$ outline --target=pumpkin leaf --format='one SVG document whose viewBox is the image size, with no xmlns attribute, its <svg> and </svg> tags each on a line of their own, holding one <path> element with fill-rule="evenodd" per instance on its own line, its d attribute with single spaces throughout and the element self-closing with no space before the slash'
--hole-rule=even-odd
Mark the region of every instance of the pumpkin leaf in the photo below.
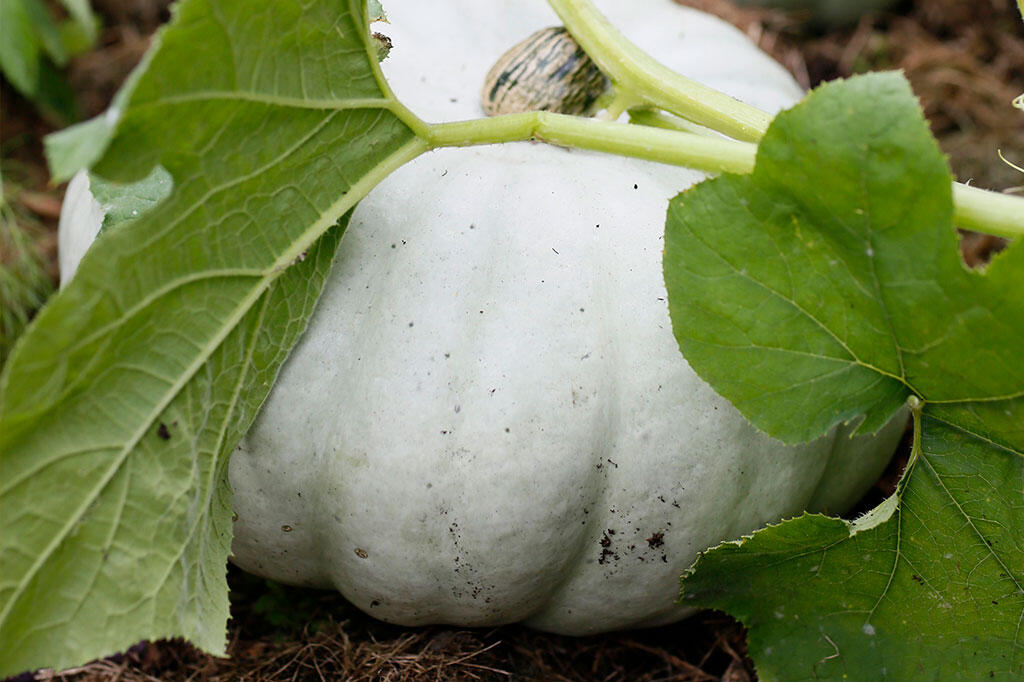
<svg viewBox="0 0 1024 682">
<path fill-rule="evenodd" d="M 405 122 L 417 122 L 394 100 L 378 69 L 362 0 L 313 3 L 271 3 L 257 11 L 245 0 L 186 0 L 176 6 L 172 20 L 109 114 L 66 132 L 50 149 L 57 168 L 72 173 L 76 162 L 98 160 L 96 171 L 116 183 L 140 180 L 159 164 L 174 181 L 168 196 L 136 220 L 107 230 L 88 252 L 70 283 L 50 301 L 19 341 L 0 378 L 0 594 L 0 676 L 42 666 L 62 668 L 125 648 L 142 638 L 183 636 L 210 652 L 223 653 L 228 612 L 225 566 L 230 544 L 230 496 L 225 479 L 227 455 L 247 428 L 314 306 L 351 208 L 381 177 L 426 148 Z"/>
<path fill-rule="evenodd" d="M 854 522 L 808 514 L 758 532 L 742 542 L 725 543 L 702 556 L 684 579 L 683 603 L 729 611 L 749 628 L 749 652 L 762 680 L 975 679 L 1020 679 L 1024 672 L 1024 646 L 1019 625 L 1024 608 L 1024 552 L 1019 533 L 1024 526 L 1024 426 L 1024 399 L 954 408 L 926 406 L 918 423 L 921 437 L 898 493 L 866 516 Z"/>
<path fill-rule="evenodd" d="M 684 355 L 697 372 L 759 428 L 787 442 L 809 441 L 839 423 L 864 417 L 858 431 L 877 431 L 913 393 L 930 401 L 994 400 L 1024 394 L 1024 368 L 1013 352 L 1024 335 L 1024 269 L 1021 248 L 1012 248 L 984 273 L 967 270 L 960 259 L 953 227 L 950 172 L 904 77 L 890 73 L 864 76 L 818 88 L 801 104 L 777 117 L 760 145 L 753 174 L 717 177 L 675 197 L 668 211 L 664 265 L 674 331 Z"/>
<path fill-rule="evenodd" d="M 89 191 L 100 206 L 104 217 L 100 233 L 117 225 L 138 220 L 160 202 L 168 197 L 173 185 L 173 177 L 163 168 L 157 165 L 146 177 L 136 182 L 125 184 L 111 182 L 93 173 L 89 174 Z"/>
<path fill-rule="evenodd" d="M 388 19 L 380 1 L 381 0 L 367 0 L 367 10 L 369 22 L 383 22 L 387 23 Z"/>
<path fill-rule="evenodd" d="M 1024 670 L 1020 624 L 1024 606 L 1024 551 L 1018 539 L 1024 524 L 1024 376 L 1016 356 L 1024 330 L 1024 251 L 1014 243 L 982 272 L 968 270 L 960 261 L 952 219 L 949 171 L 902 76 L 882 73 L 824 86 L 774 122 L 760 147 L 752 176 L 723 176 L 682 194 L 672 202 L 667 223 L 665 266 L 674 329 L 682 350 L 696 370 L 762 429 L 789 442 L 814 437 L 837 423 L 862 417 L 861 431 L 874 430 L 908 397 L 915 406 L 915 447 L 896 494 L 855 522 L 807 514 L 705 552 L 683 578 L 682 603 L 727 610 L 749 627 L 750 650 L 762 680 L 1020 677 Z"/>
</svg>

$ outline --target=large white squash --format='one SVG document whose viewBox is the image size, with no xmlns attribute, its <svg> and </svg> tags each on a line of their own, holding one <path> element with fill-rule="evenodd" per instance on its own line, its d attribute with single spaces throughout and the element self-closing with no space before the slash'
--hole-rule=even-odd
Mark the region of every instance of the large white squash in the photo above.
<svg viewBox="0 0 1024 682">
<path fill-rule="evenodd" d="M 873 440 L 835 433 L 802 447 L 787 447 L 759 433 L 691 371 L 672 336 L 661 272 L 662 234 L 667 199 L 702 178 L 682 169 L 534 143 L 433 152 L 390 176 L 359 205 L 312 323 L 229 465 L 236 509 L 234 561 L 244 569 L 289 583 L 337 588 L 361 609 L 382 619 L 404 624 L 445 623 L 480 625 L 521 621 L 544 630 L 578 634 L 672 622 L 688 612 L 674 603 L 679 576 L 701 550 L 807 508 L 840 512 L 864 491 L 885 464 L 902 429 L 895 421 Z M 543 1 L 388 0 L 393 51 L 383 67 L 399 98 L 426 121 L 480 117 L 477 95 L 487 69 L 507 48 L 541 27 L 559 23 Z M 667 0 L 597 3 L 624 32 L 672 68 L 771 111 L 793 103 L 802 94 L 786 73 L 730 26 Z M 62 222 L 62 261 L 70 271 L 97 225 L 95 202 L 71 202 Z M 88 191 L 83 177 L 73 192 Z"/>
</svg>

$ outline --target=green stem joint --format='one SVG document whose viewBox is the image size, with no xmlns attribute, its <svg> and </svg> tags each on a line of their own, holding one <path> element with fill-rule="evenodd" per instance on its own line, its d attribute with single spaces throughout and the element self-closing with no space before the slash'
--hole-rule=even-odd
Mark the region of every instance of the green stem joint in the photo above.
<svg viewBox="0 0 1024 682">
<path fill-rule="evenodd" d="M 456 147 L 530 140 L 639 158 L 714 173 L 725 172 L 748 173 L 753 170 L 758 143 L 772 119 L 764 112 L 678 74 L 659 63 L 627 39 L 599 13 L 590 0 L 548 0 L 572 36 L 613 82 L 618 109 L 629 109 L 631 124 L 538 111 L 476 120 L 428 125 L 416 121 L 415 129 L 429 148 Z M 959 227 L 1013 239 L 1024 236 L 1024 198 L 980 189 L 953 182 L 954 223 Z"/>
</svg>

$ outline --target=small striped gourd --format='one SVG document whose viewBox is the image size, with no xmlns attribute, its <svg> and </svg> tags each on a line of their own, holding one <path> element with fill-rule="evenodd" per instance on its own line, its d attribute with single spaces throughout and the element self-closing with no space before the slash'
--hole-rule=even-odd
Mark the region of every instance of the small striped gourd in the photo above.
<svg viewBox="0 0 1024 682">
<path fill-rule="evenodd" d="M 587 113 L 596 100 L 608 90 L 608 80 L 587 54 L 583 51 L 564 27 L 551 27 L 537 31 L 502 55 L 487 74 L 481 93 L 481 101 L 484 111 L 491 116 L 537 110 L 576 115 Z"/>
</svg>

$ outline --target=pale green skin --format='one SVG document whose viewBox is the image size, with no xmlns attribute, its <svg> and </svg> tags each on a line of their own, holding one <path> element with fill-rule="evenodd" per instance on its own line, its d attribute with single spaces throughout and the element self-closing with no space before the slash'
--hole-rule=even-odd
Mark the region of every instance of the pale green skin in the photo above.
<svg viewBox="0 0 1024 682">
<path fill-rule="evenodd" d="M 367 613 L 395 623 L 479 625 L 519 622 L 558 633 L 583 634 L 676 621 L 689 612 L 674 603 L 680 576 L 701 550 L 807 508 L 839 513 L 876 481 L 904 428 L 902 415 L 875 437 L 851 439 L 835 433 L 809 444 L 790 448 L 758 432 L 690 370 L 672 336 L 660 267 L 666 200 L 703 176 L 692 171 L 637 160 L 526 143 L 430 152 L 387 178 L 358 207 L 319 306 L 251 430 L 231 458 L 230 474 L 237 514 L 232 560 L 247 570 L 289 583 L 336 588 Z M 426 121 L 477 117 L 478 84 L 499 53 L 536 29 L 559 23 L 542 2 L 521 2 L 505 11 L 474 1 L 438 3 L 392 0 L 387 5 L 395 48 L 383 67 L 398 97 Z M 785 73 L 730 26 L 662 0 L 626 6 L 610 1 L 598 4 L 622 30 L 671 66 L 770 111 L 791 103 L 802 94 Z M 70 276 L 83 235 L 98 229 L 96 210 L 81 210 L 62 224 L 62 264 Z M 473 39 L 455 42 L 437 26 L 466 26 Z M 88 191 L 80 179 L 71 192 Z"/>
</svg>

